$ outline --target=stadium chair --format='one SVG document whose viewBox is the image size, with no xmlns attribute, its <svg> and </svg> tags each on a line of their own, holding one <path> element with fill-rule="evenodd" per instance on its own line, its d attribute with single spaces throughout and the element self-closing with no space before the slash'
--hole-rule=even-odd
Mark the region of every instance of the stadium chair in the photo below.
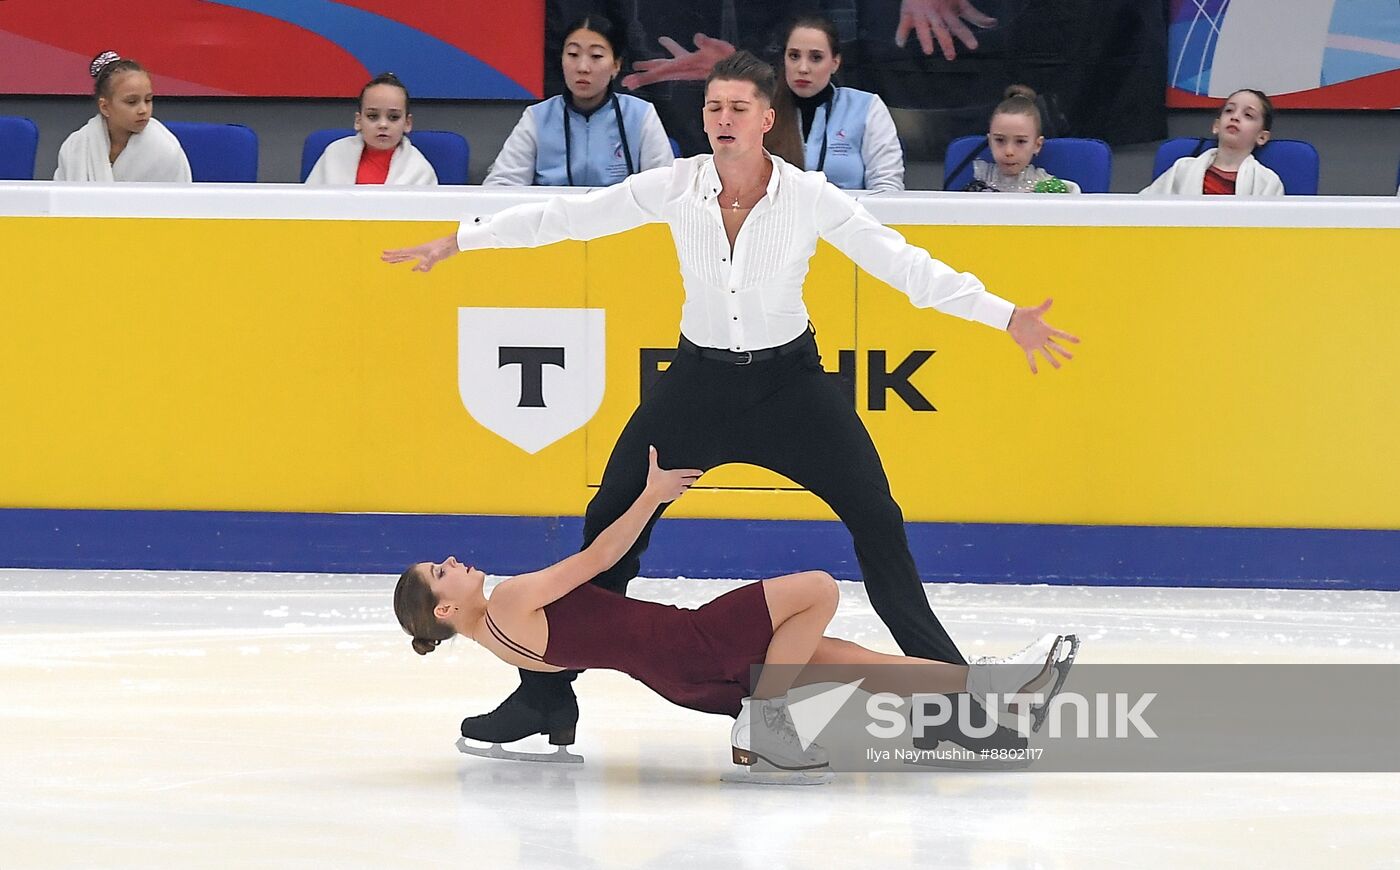
<svg viewBox="0 0 1400 870">
<path fill-rule="evenodd" d="M 440 184 L 463 185 L 467 183 L 470 149 L 468 141 L 462 135 L 448 131 L 415 131 L 408 134 L 410 141 L 420 151 L 433 167 Z M 306 139 L 303 150 L 300 181 L 305 182 L 324 150 L 330 143 L 356 134 L 353 129 L 325 129 L 312 132 Z"/>
<path fill-rule="evenodd" d="M 32 180 L 34 175 L 38 138 L 38 128 L 30 118 L 11 116 L 0 116 L 0 180 Z"/>
<path fill-rule="evenodd" d="M 193 180 L 197 182 L 256 182 L 259 152 L 258 139 L 254 131 L 243 125 L 168 121 L 163 123 L 178 139 L 190 164 Z"/>
<path fill-rule="evenodd" d="M 1084 193 L 1107 193 L 1110 188 L 1112 165 L 1112 151 L 1101 139 L 1067 138 L 1047 138 L 1040 153 L 1032 162 L 1054 176 L 1076 182 Z M 961 137 L 950 143 L 946 151 L 944 170 L 944 190 L 962 191 L 973 179 L 972 161 L 976 159 L 990 160 L 991 156 L 985 135 Z M 956 177 L 948 176 L 956 171 Z"/>
<path fill-rule="evenodd" d="M 1288 195 L 1317 195 L 1321 162 L 1318 153 L 1310 143 L 1299 140 L 1273 139 L 1254 152 L 1255 158 L 1278 174 Z M 1186 137 L 1167 140 L 1158 149 L 1154 163 L 1153 179 L 1159 177 L 1180 158 L 1199 154 L 1216 146 L 1216 140 Z"/>
</svg>

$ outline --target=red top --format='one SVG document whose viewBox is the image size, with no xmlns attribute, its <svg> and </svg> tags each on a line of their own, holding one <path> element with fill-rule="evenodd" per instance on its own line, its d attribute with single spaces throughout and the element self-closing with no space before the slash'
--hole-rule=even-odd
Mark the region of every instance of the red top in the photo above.
<svg viewBox="0 0 1400 870">
<path fill-rule="evenodd" d="M 1213 166 L 1207 169 L 1203 184 L 1203 193 L 1207 195 L 1235 195 L 1237 171 L 1225 171 Z"/>
<path fill-rule="evenodd" d="M 362 151 L 356 174 L 355 184 L 385 184 L 394 152 L 393 149 L 380 150 L 365 146 Z"/>
</svg>

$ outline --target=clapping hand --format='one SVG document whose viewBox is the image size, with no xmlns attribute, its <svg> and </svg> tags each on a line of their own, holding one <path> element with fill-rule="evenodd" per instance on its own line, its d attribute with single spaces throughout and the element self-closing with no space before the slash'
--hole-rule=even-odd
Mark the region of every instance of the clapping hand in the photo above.
<svg viewBox="0 0 1400 870">
<path fill-rule="evenodd" d="M 659 467 L 657 450 L 653 445 L 649 450 L 649 467 L 645 492 L 655 498 L 661 504 L 668 503 L 677 499 L 694 484 L 703 472 L 699 469 L 678 469 L 664 470 Z"/>
<path fill-rule="evenodd" d="M 980 12 L 969 0 L 902 0 L 900 19 L 895 38 L 896 46 L 903 48 L 910 32 L 914 31 L 925 55 L 933 55 L 935 38 L 944 56 L 949 62 L 957 59 L 954 37 L 970 50 L 978 49 L 978 41 L 968 26 L 969 23 L 980 28 L 989 28 L 997 26 L 997 20 Z"/>
<path fill-rule="evenodd" d="M 1058 370 L 1062 364 L 1051 352 L 1056 351 L 1067 360 L 1073 358 L 1072 354 L 1055 340 L 1059 338 L 1071 343 L 1079 343 L 1080 338 L 1049 326 L 1043 319 L 1043 315 L 1052 305 L 1052 299 L 1047 299 L 1041 305 L 1034 308 L 1017 307 L 1006 330 L 1025 353 L 1026 359 L 1033 374 L 1038 373 L 1034 352 L 1038 351 Z"/>
<path fill-rule="evenodd" d="M 684 48 L 672 38 L 664 36 L 657 41 L 671 54 L 671 58 L 661 58 L 636 62 L 633 67 L 635 71 L 622 79 L 622 85 L 631 91 L 654 83 L 666 81 L 704 80 L 719 61 L 733 54 L 736 50 L 734 45 L 724 40 L 709 37 L 702 33 L 696 33 L 693 38 L 696 50 L 692 52 Z"/>
</svg>

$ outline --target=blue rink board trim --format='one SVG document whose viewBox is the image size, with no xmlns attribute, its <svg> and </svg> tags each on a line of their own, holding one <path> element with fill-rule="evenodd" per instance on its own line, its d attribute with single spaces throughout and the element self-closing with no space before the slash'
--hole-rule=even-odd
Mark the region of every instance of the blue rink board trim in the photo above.
<svg viewBox="0 0 1400 870">
<path fill-rule="evenodd" d="M 412 561 L 452 554 L 493 574 L 512 574 L 543 567 L 574 552 L 581 540 L 582 519 L 578 517 L 0 509 L 0 567 L 359 573 L 396 573 Z M 1064 585 L 1242 587 L 1400 590 L 1400 531 L 1002 524 L 910 523 L 906 528 L 923 579 L 930 582 L 1041 583 Z M 819 567 L 843 579 L 860 578 L 849 536 L 838 522 L 668 519 L 658 524 L 643 562 L 643 576 L 758 578 Z"/>
</svg>

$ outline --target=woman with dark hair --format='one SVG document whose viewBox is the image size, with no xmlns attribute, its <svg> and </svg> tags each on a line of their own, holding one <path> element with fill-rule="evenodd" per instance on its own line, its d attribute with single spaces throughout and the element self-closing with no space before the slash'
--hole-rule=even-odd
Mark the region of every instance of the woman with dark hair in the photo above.
<svg viewBox="0 0 1400 870">
<path fill-rule="evenodd" d="M 831 81 L 841 64 L 839 34 L 833 22 L 821 16 L 810 15 L 797 18 L 788 28 L 783 41 L 784 76 L 779 88 L 779 101 L 791 100 L 799 114 L 805 153 L 805 169 L 823 172 L 831 182 L 842 189 L 864 189 L 876 191 L 903 191 L 905 166 L 903 152 L 891 114 L 879 95 L 851 88 L 837 86 Z"/>
<path fill-rule="evenodd" d="M 121 58 L 116 52 L 106 51 L 91 60 L 89 71 L 94 80 L 94 94 L 97 104 L 97 114 L 67 138 L 61 147 L 54 179 L 58 181 L 121 182 L 192 182 L 192 174 L 188 160 L 174 134 L 153 117 L 153 89 L 150 77 L 137 61 Z"/>
<path fill-rule="evenodd" d="M 1074 636 L 1047 634 L 1009 658 L 968 666 L 879 653 L 823 634 L 836 611 L 839 597 L 836 581 L 824 571 L 810 571 L 753 583 L 728 592 L 694 611 L 625 597 L 588 582 L 620 561 L 664 505 L 680 497 L 701 474 L 699 469 L 662 470 L 652 447 L 644 487 L 631 506 L 579 553 L 544 569 L 503 580 L 487 598 L 484 573 L 449 556 L 444 561 L 415 563 L 402 574 L 394 592 L 394 614 L 421 656 L 457 634 L 469 637 L 506 663 L 534 672 L 557 673 L 569 669 L 604 668 L 628 673 L 671 702 L 690 709 L 737 717 L 730 736 L 734 763 L 748 768 L 760 762 L 783 771 L 819 770 L 828 763 L 822 747 L 798 740 L 784 700 L 789 688 L 814 682 L 859 680 L 864 691 L 897 695 L 970 693 L 979 704 L 1010 712 L 1002 700 L 1018 694 L 1040 694 L 1034 707 L 1045 708 L 1059 688 L 1073 658 L 1060 655 L 1078 646 Z M 574 723 L 562 718 L 544 728 L 555 746 L 572 744 Z"/>
<path fill-rule="evenodd" d="M 707 80 L 702 118 L 714 154 L 685 158 L 581 197 L 560 197 L 463 219 L 456 234 L 417 246 L 384 252 L 382 260 L 424 271 L 464 250 L 547 245 L 565 239 L 590 240 L 658 221 L 670 225 L 685 288 L 676 358 L 650 389 L 618 438 L 585 517 L 584 545 L 590 544 L 633 504 L 648 479 L 644 448 L 651 444 L 684 465 L 704 470 L 735 461 L 775 470 L 825 501 L 850 529 L 871 602 L 905 653 L 961 665 L 963 658 L 929 606 L 880 457 L 853 405 L 822 367 L 802 292 L 818 239 L 827 241 L 875 277 L 905 292 L 916 307 L 931 308 L 1007 332 L 1035 372 L 1037 352 L 1057 369 L 1075 338 L 1044 323 L 1050 302 L 1023 308 L 988 292 L 977 277 L 953 270 L 872 217 L 858 202 L 815 173 L 801 171 L 764 149 L 763 136 L 773 127 L 776 84 L 773 66 L 742 50 L 717 63 Z M 521 688 L 491 714 L 464 720 L 463 735 L 495 743 L 511 742 L 578 718 L 568 672 L 548 675 L 524 670 Z M 621 593 L 636 575 L 658 507 L 625 554 L 595 577 L 596 585 Z"/>
<path fill-rule="evenodd" d="M 636 173 L 671 164 L 674 158 L 667 135 L 653 106 L 642 99 L 613 92 L 613 83 L 621 68 L 626 41 L 609 19 L 590 14 L 572 22 L 566 31 L 561 59 L 567 92 L 527 108 L 492 165 L 483 184 L 490 186 L 520 186 L 537 185 L 599 187 L 615 184 Z"/>
<path fill-rule="evenodd" d="M 305 180 L 308 185 L 351 185 L 435 186 L 439 183 L 436 172 L 425 156 L 413 145 L 408 136 L 413 126 L 409 93 L 402 81 L 394 73 L 386 72 L 373 78 L 362 88 L 354 121 L 355 135 L 330 142 Z"/>
</svg>

